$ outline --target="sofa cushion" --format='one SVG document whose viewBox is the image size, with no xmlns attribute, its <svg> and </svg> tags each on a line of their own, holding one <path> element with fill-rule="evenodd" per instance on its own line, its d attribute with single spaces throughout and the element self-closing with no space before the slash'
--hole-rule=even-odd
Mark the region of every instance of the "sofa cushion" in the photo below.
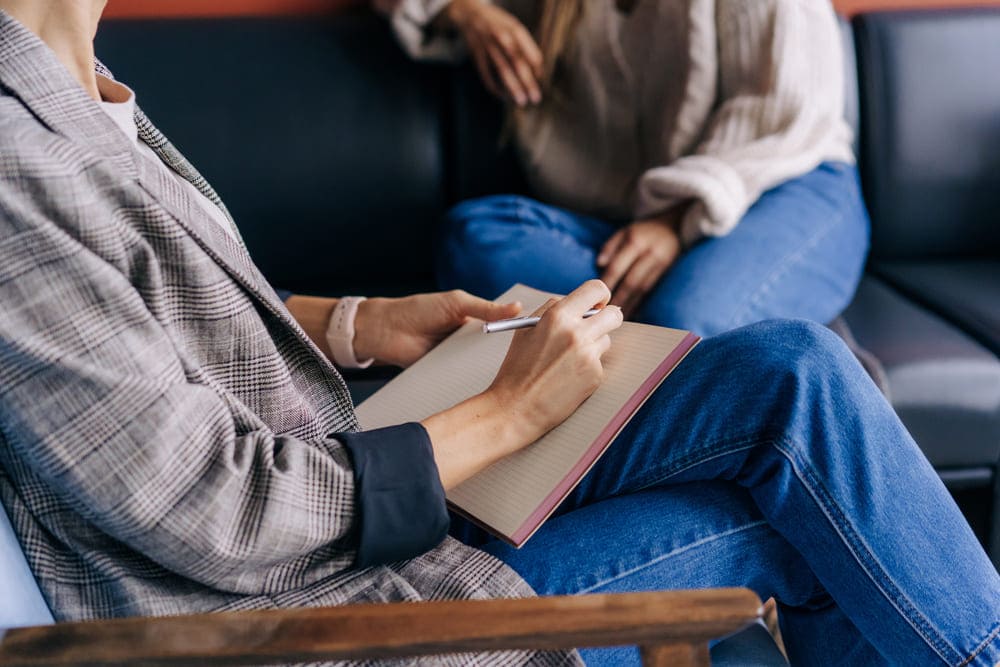
<svg viewBox="0 0 1000 667">
<path fill-rule="evenodd" d="M 52 624 L 54 620 L 23 554 L 20 544 L 4 508 L 0 505 L 0 629 L 6 628 Z"/>
<path fill-rule="evenodd" d="M 880 277 L 904 294 L 934 311 L 943 315 L 996 354 L 1000 354 L 1000 259 L 990 260 L 953 260 L 879 263 L 872 268 Z"/>
<path fill-rule="evenodd" d="M 892 404 L 933 465 L 939 468 L 981 466 L 993 467 L 1000 458 L 1000 359 L 962 331 L 906 297 L 878 278 L 868 276 L 863 279 L 855 298 L 844 314 L 858 342 L 878 357 L 885 369 Z"/>
<path fill-rule="evenodd" d="M 366 293 L 410 291 L 412 284 L 431 284 L 433 228 L 445 211 L 444 141 L 442 121 L 447 118 L 448 68 L 413 63 L 399 50 L 384 21 L 370 13 L 360 12 L 332 17 L 215 19 L 209 20 L 128 20 L 103 22 L 96 41 L 97 54 L 118 77 L 136 90 L 139 105 L 218 190 L 232 212 L 256 262 L 275 285 L 298 291 L 319 292 L 359 289 Z"/>
<path fill-rule="evenodd" d="M 997 77 L 1000 66 L 1000 9 L 868 13 L 855 19 L 861 101 L 861 164 L 865 195 L 873 219 L 872 254 L 878 258 L 911 258 L 951 256 L 997 256 L 1000 251 L 1000 93 Z"/>
</svg>

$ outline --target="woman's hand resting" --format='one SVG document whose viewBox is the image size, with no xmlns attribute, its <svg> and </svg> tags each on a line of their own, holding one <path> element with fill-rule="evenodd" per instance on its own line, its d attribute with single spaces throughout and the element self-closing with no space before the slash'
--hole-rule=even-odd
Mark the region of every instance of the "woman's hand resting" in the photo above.
<svg viewBox="0 0 1000 667">
<path fill-rule="evenodd" d="M 678 231 L 679 216 L 668 214 L 660 217 L 637 221 L 616 231 L 605 243 L 596 260 L 598 269 L 603 270 L 602 279 L 614 292 L 610 302 L 621 307 L 626 318 L 633 316 L 645 297 L 681 254 L 681 244 Z"/>
<path fill-rule="evenodd" d="M 541 89 L 539 83 L 542 73 L 543 59 L 541 51 L 528 30 L 519 20 L 507 11 L 481 0 L 452 0 L 443 13 L 446 20 L 462 34 L 484 85 L 495 95 L 502 98 L 507 97 L 520 107 L 541 102 Z"/>
</svg>

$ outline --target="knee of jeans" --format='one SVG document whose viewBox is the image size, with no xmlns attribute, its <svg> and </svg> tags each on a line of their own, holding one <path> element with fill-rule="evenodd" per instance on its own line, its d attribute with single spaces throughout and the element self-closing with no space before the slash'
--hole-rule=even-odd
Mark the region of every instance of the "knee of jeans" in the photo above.
<svg viewBox="0 0 1000 667">
<path fill-rule="evenodd" d="M 462 227 L 471 222 L 485 219 L 507 221 L 517 217 L 516 212 L 533 204 L 533 200 L 517 195 L 491 195 L 463 201 L 451 208 L 446 215 L 446 227 Z"/>
<path fill-rule="evenodd" d="M 851 353 L 841 339 L 825 326 L 809 320 L 766 320 L 736 330 L 731 334 L 745 339 L 737 353 L 755 360 L 759 370 L 775 378 L 784 377 L 798 382 L 817 375 L 850 372 Z"/>
</svg>

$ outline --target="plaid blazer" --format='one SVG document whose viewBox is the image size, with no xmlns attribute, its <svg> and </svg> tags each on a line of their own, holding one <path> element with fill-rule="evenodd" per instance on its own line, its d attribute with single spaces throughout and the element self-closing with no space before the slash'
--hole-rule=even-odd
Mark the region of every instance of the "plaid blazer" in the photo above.
<svg viewBox="0 0 1000 667">
<path fill-rule="evenodd" d="M 56 619 L 71 619 L 383 601 L 531 596 L 528 585 L 498 560 L 450 539 L 421 557 L 389 566 L 353 569 L 356 528 L 353 469 L 343 446 L 327 434 L 358 429 L 349 394 L 340 375 L 303 333 L 238 241 L 207 216 L 173 177 L 141 155 L 38 38 L 0 10 L 0 496 Z M 165 163 L 222 208 L 213 189 L 139 111 L 140 136 Z M 434 658 L 434 664 L 576 664 L 576 653 L 512 653 Z"/>
</svg>

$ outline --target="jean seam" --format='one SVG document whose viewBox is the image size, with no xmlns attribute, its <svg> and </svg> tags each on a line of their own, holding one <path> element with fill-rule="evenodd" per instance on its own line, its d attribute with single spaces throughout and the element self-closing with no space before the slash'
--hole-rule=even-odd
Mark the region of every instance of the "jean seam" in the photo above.
<svg viewBox="0 0 1000 667">
<path fill-rule="evenodd" d="M 968 665 L 992 643 L 1000 636 L 1000 623 L 998 623 L 982 642 L 981 642 L 966 659 L 959 663 L 957 667 L 964 667 Z"/>
<path fill-rule="evenodd" d="M 577 594 L 587 594 L 601 587 L 636 573 L 668 558 L 682 554 L 690 550 L 732 535 L 761 526 L 767 526 L 766 520 L 759 520 L 713 534 L 659 555 L 614 576 L 602 580 L 577 592 Z"/>
<path fill-rule="evenodd" d="M 945 663 L 951 662 L 944 655 L 950 651 L 954 656 L 961 656 L 960 652 L 947 641 L 931 623 L 899 589 L 860 536 L 856 533 L 811 468 L 802 461 L 796 461 L 794 454 L 794 443 L 778 437 L 770 444 L 787 459 L 796 475 L 833 524 L 861 567 L 886 598 Z M 787 445 L 788 449 L 782 449 L 782 444 Z"/>
<path fill-rule="evenodd" d="M 954 648 L 916 607 L 909 598 L 900 591 L 863 540 L 853 529 L 810 467 L 793 456 L 792 443 L 782 438 L 769 443 L 788 460 L 797 476 L 832 523 L 864 572 L 868 575 L 886 598 L 918 634 L 946 664 L 952 662 L 944 655 L 950 651 L 955 656 L 961 656 L 960 652 Z M 781 444 L 790 445 L 788 450 L 782 448 Z"/>
<path fill-rule="evenodd" d="M 680 473 L 717 458 L 745 451 L 761 444 L 773 446 L 788 461 L 793 471 L 827 517 L 864 572 L 868 575 L 890 603 L 915 631 L 946 664 L 952 662 L 944 655 L 950 651 L 955 656 L 961 656 L 960 652 L 950 645 L 930 623 L 898 589 L 861 539 L 850 529 L 846 519 L 834 518 L 829 507 L 837 504 L 827 500 L 829 495 L 818 481 L 808 466 L 802 465 L 809 473 L 810 480 L 805 479 L 793 455 L 777 444 L 787 442 L 782 435 L 748 435 L 735 439 L 720 438 L 715 445 L 701 450 L 675 462 L 670 468 L 670 472 L 658 476 L 647 484 L 640 486 L 638 490 L 661 484 Z M 822 489 L 824 498 L 820 499 L 818 489 Z M 868 556 L 863 560 L 860 556 L 861 552 Z M 846 533 L 857 538 L 851 540 Z M 895 596 L 890 594 L 890 590 L 895 592 Z"/>
<path fill-rule="evenodd" d="M 697 452 L 675 460 L 666 472 L 662 472 L 646 482 L 638 482 L 630 491 L 639 491 L 654 487 L 667 481 L 668 479 L 710 460 L 732 453 L 748 450 L 764 442 L 769 442 L 778 436 L 763 436 L 748 434 L 743 436 L 729 437 L 722 436 L 712 445 L 703 448 Z"/>
</svg>

